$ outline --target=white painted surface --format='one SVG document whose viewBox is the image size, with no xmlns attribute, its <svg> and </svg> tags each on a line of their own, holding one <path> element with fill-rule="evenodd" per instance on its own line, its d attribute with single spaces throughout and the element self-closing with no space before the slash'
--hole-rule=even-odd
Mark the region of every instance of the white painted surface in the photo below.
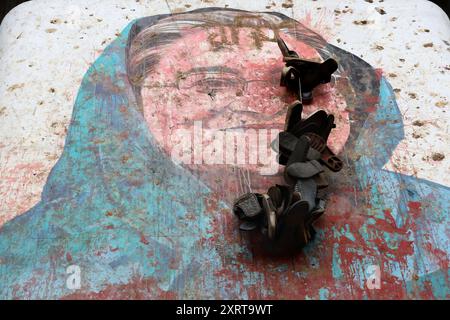
<svg viewBox="0 0 450 320">
<path fill-rule="evenodd" d="M 69 124 L 73 105 L 82 77 L 90 65 L 123 28 L 133 19 L 160 13 L 179 12 L 210 6 L 235 8 L 258 11 L 277 11 L 297 19 L 322 35 L 331 43 L 361 57 L 376 68 L 380 68 L 397 92 L 397 102 L 403 115 L 405 138 L 398 147 L 386 169 L 412 175 L 450 186 L 449 124 L 450 74 L 450 21 L 442 10 L 432 3 L 424 1 L 374 1 L 370 3 L 361 0 L 333 1 L 229 1 L 197 0 L 190 1 L 98 0 L 34 0 L 14 8 L 4 19 L 0 31 L 0 224 L 27 210 L 38 202 L 48 174 L 62 152 L 66 130 Z M 431 156 L 435 151 L 446 155 L 442 161 L 434 161 Z M 367 19 L 367 25 L 358 25 L 353 22 Z M 423 126 L 412 125 L 417 120 L 422 120 Z M 387 14 L 379 14 L 381 7 Z"/>
</svg>

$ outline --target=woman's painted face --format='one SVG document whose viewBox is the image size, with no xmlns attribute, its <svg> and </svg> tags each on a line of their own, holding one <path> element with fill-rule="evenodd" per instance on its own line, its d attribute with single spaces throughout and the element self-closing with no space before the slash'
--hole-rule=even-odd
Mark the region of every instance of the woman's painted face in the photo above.
<svg viewBox="0 0 450 320">
<path fill-rule="evenodd" d="M 268 29 L 216 27 L 206 28 L 193 28 L 182 31 L 183 36 L 159 52 L 160 60 L 155 70 L 146 78 L 142 91 L 145 119 L 153 136 L 166 153 L 175 157 L 187 164 L 201 165 L 205 167 L 219 165 L 242 167 L 253 172 L 258 171 L 264 175 L 275 174 L 278 170 L 274 154 L 270 147 L 270 143 L 284 126 L 287 106 L 297 98 L 279 85 L 281 71 L 284 64 L 272 30 Z M 331 149 L 338 153 L 343 147 L 350 133 L 349 118 L 344 99 L 331 84 L 327 84 L 315 89 L 313 103 L 304 107 L 304 114 L 310 114 L 321 108 L 335 115 L 337 128 L 331 132 L 329 143 Z M 299 53 L 302 58 L 319 61 L 320 57 L 316 50 L 286 34 L 280 34 L 290 48 Z"/>
</svg>

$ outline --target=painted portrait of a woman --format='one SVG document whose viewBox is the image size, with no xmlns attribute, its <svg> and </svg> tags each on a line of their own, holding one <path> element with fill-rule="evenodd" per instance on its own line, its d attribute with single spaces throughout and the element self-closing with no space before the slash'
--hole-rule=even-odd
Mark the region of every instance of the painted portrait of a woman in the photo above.
<svg viewBox="0 0 450 320">
<path fill-rule="evenodd" d="M 255 13 L 231 9 L 209 8 L 182 13 L 141 18 L 130 23 L 86 72 L 79 89 L 62 155 L 50 173 L 38 204 L 28 211 L 3 225 L 0 230 L 0 298 L 104 298 L 135 299 L 177 298 L 181 299 L 356 298 L 415 298 L 429 295 L 444 298 L 448 271 L 448 211 L 449 189 L 445 186 L 382 169 L 403 136 L 403 123 L 391 87 L 382 75 L 361 59 L 326 42 L 322 37 L 291 18 L 278 13 Z M 315 89 L 313 102 L 303 108 L 306 115 L 320 109 L 334 114 L 337 128 L 330 135 L 330 148 L 344 160 L 344 170 L 330 176 L 325 215 L 316 224 L 317 238 L 296 256 L 274 257 L 264 254 L 239 228 L 231 209 L 234 198 L 245 192 L 254 192 L 282 182 L 282 174 L 268 146 L 283 126 L 287 107 L 295 99 L 279 83 L 283 61 L 275 37 L 280 37 L 305 59 L 319 61 L 333 58 L 340 64 L 331 82 Z M 366 285 L 369 266 L 379 266 L 382 281 L 380 290 L 369 290 Z M 69 266 L 76 266 L 81 279 L 76 290 L 67 285 Z M 226 135 L 231 133 L 233 138 L 228 142 Z"/>
</svg>

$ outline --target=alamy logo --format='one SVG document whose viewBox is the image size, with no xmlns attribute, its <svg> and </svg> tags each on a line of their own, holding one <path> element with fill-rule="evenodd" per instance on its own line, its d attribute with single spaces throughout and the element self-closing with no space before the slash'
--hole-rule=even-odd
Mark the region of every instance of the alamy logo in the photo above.
<svg viewBox="0 0 450 320">
<path fill-rule="evenodd" d="M 71 265 L 67 267 L 66 272 L 69 275 L 66 281 L 66 285 L 68 289 L 72 290 L 76 290 L 81 288 L 81 268 L 77 265 Z"/>
<path fill-rule="evenodd" d="M 371 265 L 367 267 L 366 272 L 367 277 L 366 284 L 367 288 L 370 290 L 376 289 L 380 289 L 381 287 L 381 275 L 380 266 L 376 265 Z"/>
</svg>

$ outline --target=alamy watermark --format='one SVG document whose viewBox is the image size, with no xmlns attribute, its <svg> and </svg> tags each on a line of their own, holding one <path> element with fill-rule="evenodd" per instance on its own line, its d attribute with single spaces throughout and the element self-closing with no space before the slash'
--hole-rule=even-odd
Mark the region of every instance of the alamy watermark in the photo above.
<svg viewBox="0 0 450 320">
<path fill-rule="evenodd" d="M 203 128 L 202 121 L 195 121 L 193 125 L 190 129 L 181 128 L 175 130 L 172 134 L 172 141 L 176 141 L 173 146 L 171 152 L 171 157 L 174 162 L 190 165 L 233 165 L 237 166 L 252 165 L 257 165 L 260 175 L 273 175 L 277 173 L 279 166 L 276 158 L 277 154 L 271 147 L 271 143 L 276 139 L 280 130 L 274 129 L 235 128 L 223 129 L 215 129 Z"/>
<path fill-rule="evenodd" d="M 68 276 L 66 280 L 66 287 L 71 290 L 76 290 L 81 288 L 81 268 L 77 265 L 69 265 L 66 270 L 66 274 L 68 274 Z"/>
</svg>

